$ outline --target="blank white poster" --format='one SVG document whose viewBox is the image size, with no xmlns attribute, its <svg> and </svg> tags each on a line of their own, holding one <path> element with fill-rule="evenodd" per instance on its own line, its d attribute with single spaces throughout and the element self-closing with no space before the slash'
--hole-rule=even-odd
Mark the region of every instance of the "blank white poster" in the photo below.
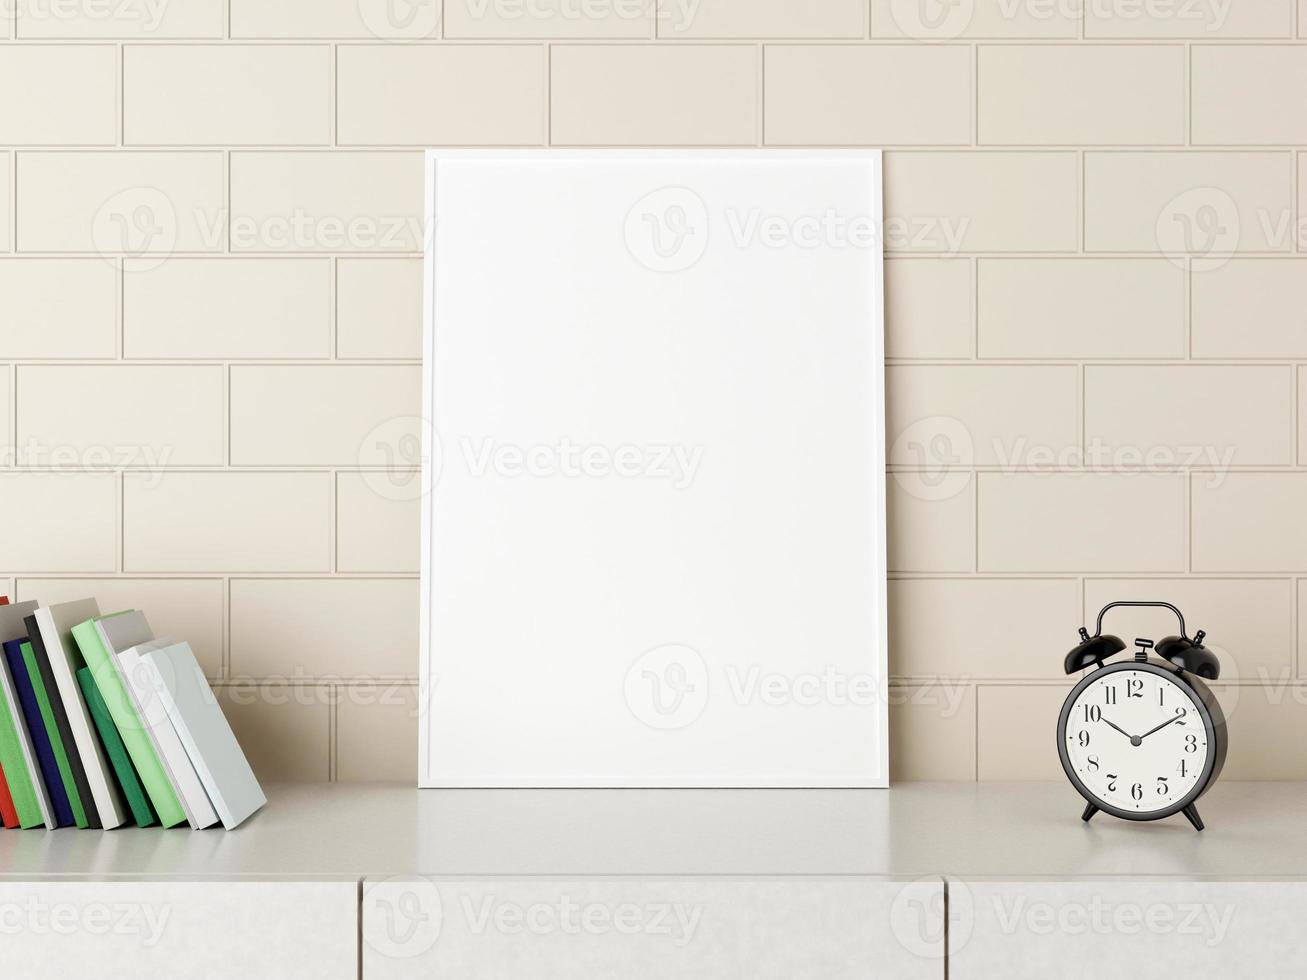
<svg viewBox="0 0 1307 980">
<path fill-rule="evenodd" d="M 880 787 L 888 782 L 885 617 L 883 287 L 880 154 L 867 151 L 533 151 L 432 151 L 428 156 L 427 300 L 420 785 L 432 787 Z"/>
</svg>

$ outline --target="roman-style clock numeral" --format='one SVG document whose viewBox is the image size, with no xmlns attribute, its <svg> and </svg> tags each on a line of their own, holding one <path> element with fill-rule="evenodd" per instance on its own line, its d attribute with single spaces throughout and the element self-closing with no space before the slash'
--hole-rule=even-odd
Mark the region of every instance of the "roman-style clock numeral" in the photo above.
<svg viewBox="0 0 1307 980">
<path fill-rule="evenodd" d="M 1117 704 L 1117 690 L 1115 685 L 1108 685 L 1103 687 L 1104 693 L 1104 703 L 1110 706 Z"/>
<path fill-rule="evenodd" d="M 1159 706 L 1165 706 L 1165 685 L 1158 685 L 1158 702 Z"/>
</svg>

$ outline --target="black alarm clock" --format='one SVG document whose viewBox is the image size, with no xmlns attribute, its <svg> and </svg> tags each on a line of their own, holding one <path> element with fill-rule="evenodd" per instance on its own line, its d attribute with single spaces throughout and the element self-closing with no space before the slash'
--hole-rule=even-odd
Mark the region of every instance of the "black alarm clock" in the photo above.
<svg viewBox="0 0 1307 980">
<path fill-rule="evenodd" d="M 1164 602 L 1119 601 L 1108 604 L 1099 613 L 1095 635 L 1080 627 L 1081 642 L 1064 658 L 1067 675 L 1094 668 L 1076 684 L 1063 704 L 1057 726 L 1058 753 L 1068 779 L 1088 804 L 1081 817 L 1088 822 L 1099 810 L 1126 820 L 1144 821 L 1161 819 L 1182 812 L 1198 832 L 1204 827 L 1194 804 L 1218 778 L 1227 755 L 1227 725 L 1219 704 L 1204 681 L 1217 679 L 1221 668 L 1214 654 L 1202 645 L 1206 634 L 1200 629 L 1192 639 L 1187 636 L 1183 616 L 1175 606 Z M 1133 658 L 1105 664 L 1106 660 L 1127 648 L 1119 637 L 1102 633 L 1103 616 L 1110 610 L 1122 606 L 1166 608 L 1178 617 L 1181 632 L 1154 645 L 1150 639 L 1137 639 Z"/>
</svg>

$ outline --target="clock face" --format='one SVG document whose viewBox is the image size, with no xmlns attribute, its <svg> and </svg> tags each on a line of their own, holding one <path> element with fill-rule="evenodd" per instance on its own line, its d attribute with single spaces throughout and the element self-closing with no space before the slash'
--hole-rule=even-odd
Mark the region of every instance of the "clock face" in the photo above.
<svg viewBox="0 0 1307 980">
<path fill-rule="evenodd" d="M 1085 790 L 1104 805 L 1131 814 L 1145 814 L 1174 808 L 1195 789 L 1206 770 L 1211 748 L 1205 719 L 1195 694 L 1165 672 L 1126 667 L 1096 672 L 1070 704 L 1064 730 L 1059 732 L 1068 765 Z"/>
</svg>

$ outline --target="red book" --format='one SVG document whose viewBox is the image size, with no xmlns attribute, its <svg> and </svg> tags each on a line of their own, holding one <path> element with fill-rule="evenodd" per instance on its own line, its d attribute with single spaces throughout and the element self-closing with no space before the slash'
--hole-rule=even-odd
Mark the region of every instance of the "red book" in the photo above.
<svg viewBox="0 0 1307 980">
<path fill-rule="evenodd" d="M 9 605 L 9 600 L 7 596 L 0 596 L 0 605 Z"/>
<path fill-rule="evenodd" d="M 2 768 L 0 768 L 0 819 L 5 827 L 11 829 L 20 827 L 17 813 L 12 800 Z"/>
</svg>

